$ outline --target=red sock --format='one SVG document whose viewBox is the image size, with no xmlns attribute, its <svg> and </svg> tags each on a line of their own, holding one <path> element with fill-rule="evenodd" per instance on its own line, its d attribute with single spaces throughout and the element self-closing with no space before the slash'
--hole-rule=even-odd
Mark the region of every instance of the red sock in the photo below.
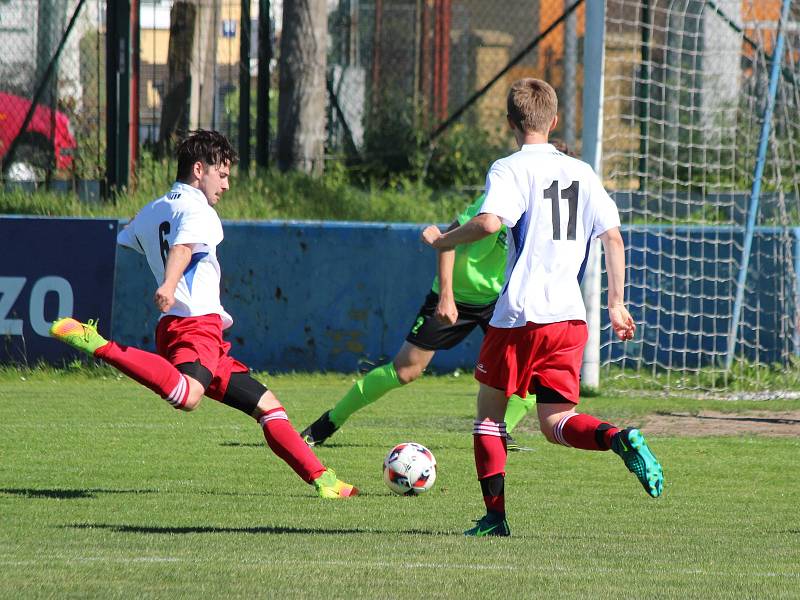
<svg viewBox="0 0 800 600">
<path fill-rule="evenodd" d="M 283 407 L 279 407 L 267 412 L 258 419 L 263 431 L 265 439 L 274 453 L 283 460 L 307 483 L 311 483 L 325 472 L 325 468 L 313 452 L 292 426 Z"/>
<path fill-rule="evenodd" d="M 612 436 L 617 433 L 619 429 L 592 416 L 587 414 L 571 413 L 562 418 L 556 425 L 554 429 L 554 436 L 559 443 L 566 446 L 587 450 L 604 451 L 610 449 Z"/>
<path fill-rule="evenodd" d="M 505 514 L 504 493 L 504 481 L 507 453 L 504 423 L 497 423 L 488 419 L 474 422 L 473 441 L 476 469 L 481 485 L 486 510 Z"/>
<path fill-rule="evenodd" d="M 159 355 L 132 347 L 120 345 L 115 342 L 111 342 L 97 349 L 94 355 L 158 394 L 176 408 L 180 408 L 185 404 L 189 391 L 188 381 L 172 364 Z"/>
</svg>

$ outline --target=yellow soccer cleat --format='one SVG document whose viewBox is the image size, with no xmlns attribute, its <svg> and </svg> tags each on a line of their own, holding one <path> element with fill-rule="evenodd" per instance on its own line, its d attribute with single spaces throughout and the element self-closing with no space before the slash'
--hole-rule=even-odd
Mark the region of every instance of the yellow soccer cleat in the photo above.
<svg viewBox="0 0 800 600">
<path fill-rule="evenodd" d="M 97 332 L 97 321 L 90 320 L 85 324 L 80 322 L 73 318 L 68 318 L 57 319 L 50 327 L 50 335 L 55 338 L 77 349 L 93 355 L 96 350 L 109 342 Z"/>
<path fill-rule="evenodd" d="M 356 496 L 358 492 L 357 488 L 338 479 L 334 471 L 329 468 L 319 477 L 313 483 L 319 496 L 323 498 L 346 498 Z"/>
</svg>

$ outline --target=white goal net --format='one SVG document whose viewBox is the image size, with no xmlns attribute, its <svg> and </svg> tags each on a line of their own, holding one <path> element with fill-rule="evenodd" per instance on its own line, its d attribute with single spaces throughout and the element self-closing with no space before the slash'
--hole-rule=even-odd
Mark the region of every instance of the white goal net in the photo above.
<svg viewBox="0 0 800 600">
<path fill-rule="evenodd" d="M 673 392 L 743 394 L 772 390 L 767 398 L 798 387 L 798 269 L 800 259 L 800 0 L 608 0 L 606 7 L 602 157 L 602 175 L 620 210 L 628 258 L 628 305 L 639 327 L 635 341 L 617 342 L 605 317 L 601 331 L 601 378 L 631 377 Z"/>
</svg>

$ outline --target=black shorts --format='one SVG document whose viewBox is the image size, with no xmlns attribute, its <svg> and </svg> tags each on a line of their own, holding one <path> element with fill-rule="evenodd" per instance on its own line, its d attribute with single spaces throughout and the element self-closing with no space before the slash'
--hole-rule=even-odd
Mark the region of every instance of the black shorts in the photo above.
<svg viewBox="0 0 800 600">
<path fill-rule="evenodd" d="M 420 348 L 427 350 L 439 350 L 452 348 L 462 341 L 478 326 L 485 332 L 494 311 L 495 302 L 485 305 L 476 305 L 456 303 L 458 314 L 457 322 L 453 325 L 444 324 L 437 320 L 434 315 L 439 299 L 439 295 L 431 291 L 427 296 L 406 338 L 407 341 Z"/>
</svg>

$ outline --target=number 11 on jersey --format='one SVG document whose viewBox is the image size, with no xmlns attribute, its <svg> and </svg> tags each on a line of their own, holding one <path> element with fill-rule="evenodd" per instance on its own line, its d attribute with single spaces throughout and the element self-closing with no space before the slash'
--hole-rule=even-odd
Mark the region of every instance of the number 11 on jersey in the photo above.
<svg viewBox="0 0 800 600">
<path fill-rule="evenodd" d="M 566 240 L 576 240 L 577 218 L 577 210 L 579 190 L 579 181 L 572 181 L 569 186 L 559 191 L 559 181 L 555 180 L 544 192 L 544 197 L 551 200 L 552 210 L 553 240 L 561 240 L 560 198 L 568 201 L 569 213 Z"/>
</svg>

